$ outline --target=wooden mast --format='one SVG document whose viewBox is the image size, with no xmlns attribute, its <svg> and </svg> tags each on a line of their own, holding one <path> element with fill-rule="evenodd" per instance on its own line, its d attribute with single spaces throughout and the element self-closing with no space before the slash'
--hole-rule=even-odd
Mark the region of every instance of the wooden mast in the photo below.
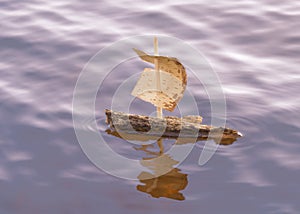
<svg viewBox="0 0 300 214">
<path fill-rule="evenodd" d="M 154 60 L 156 75 L 156 88 L 160 93 L 161 89 L 160 73 L 159 71 L 158 60 L 156 57 Z M 154 37 L 154 55 L 157 56 L 159 55 L 158 50 L 158 41 L 157 37 Z M 162 114 L 162 109 L 161 107 L 157 107 L 157 116 L 158 118 L 162 118 L 163 117 Z"/>
</svg>

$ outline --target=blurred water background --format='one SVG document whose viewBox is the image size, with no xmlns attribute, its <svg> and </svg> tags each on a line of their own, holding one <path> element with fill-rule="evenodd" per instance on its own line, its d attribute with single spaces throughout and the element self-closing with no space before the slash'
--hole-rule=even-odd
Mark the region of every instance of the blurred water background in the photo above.
<svg viewBox="0 0 300 214">
<path fill-rule="evenodd" d="M 134 1 L 130 0 L 110 1 L 70 1 L 0 0 L 0 7 L 0 155 L 0 214 L 31 213 L 187 213 L 250 213 L 295 214 L 300 212 L 300 151 L 299 138 L 300 118 L 299 113 L 300 95 L 300 2 L 271 0 L 219 1 Z M 220 147 L 212 159 L 202 167 L 196 165 L 204 143 L 199 141 L 187 160 L 175 171 L 184 182 L 181 190 L 180 201 L 157 194 L 153 197 L 140 187 L 141 182 L 123 180 L 108 175 L 94 166 L 83 153 L 77 141 L 72 125 L 72 97 L 77 78 L 86 63 L 96 52 L 117 40 L 145 33 L 164 34 L 179 38 L 201 51 L 219 76 L 227 100 L 227 126 L 237 129 L 245 135 L 232 145 Z M 99 122 L 103 127 L 103 108 L 109 107 L 110 93 L 121 81 L 139 70 L 143 63 L 135 70 L 118 67 L 123 73 L 116 73 L 106 84 L 106 92 L 98 96 L 96 103 Z M 209 99 L 201 86 L 190 77 L 189 86 L 197 100 L 201 115 L 209 122 L 210 110 Z M 136 158 L 143 156 L 143 152 L 115 137 L 107 136 L 118 153 Z M 134 110 L 143 109 L 144 104 L 138 102 Z"/>
</svg>

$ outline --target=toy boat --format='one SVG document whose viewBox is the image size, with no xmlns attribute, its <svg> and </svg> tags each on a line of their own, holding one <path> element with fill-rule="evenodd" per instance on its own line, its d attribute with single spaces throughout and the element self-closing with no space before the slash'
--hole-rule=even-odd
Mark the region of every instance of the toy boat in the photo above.
<svg viewBox="0 0 300 214">
<path fill-rule="evenodd" d="M 173 138 L 188 139 L 205 140 L 210 138 L 221 139 L 220 144 L 230 144 L 238 138 L 242 136 L 238 131 L 232 129 L 220 127 L 215 127 L 208 125 L 202 125 L 202 116 L 185 116 L 181 118 L 170 116 L 163 117 L 162 113 L 162 109 L 173 111 L 183 96 L 187 83 L 187 76 L 185 68 L 175 57 L 158 56 L 158 45 L 156 37 L 154 43 L 155 55 L 149 55 L 140 50 L 134 49 L 134 50 L 142 60 L 155 65 L 155 68 L 145 68 L 133 90 L 132 95 L 142 100 L 153 104 L 157 109 L 157 117 L 152 117 L 141 115 L 124 113 L 106 109 L 105 111 L 106 117 L 106 121 L 109 125 L 111 130 L 107 132 L 119 137 L 121 135 L 131 138 L 152 137 Z"/>
</svg>

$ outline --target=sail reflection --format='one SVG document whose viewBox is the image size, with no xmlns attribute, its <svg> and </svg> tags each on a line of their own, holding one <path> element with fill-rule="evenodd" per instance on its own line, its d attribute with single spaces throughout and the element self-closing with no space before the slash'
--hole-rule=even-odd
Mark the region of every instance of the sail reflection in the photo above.
<svg viewBox="0 0 300 214">
<path fill-rule="evenodd" d="M 166 198 L 177 200 L 183 200 L 185 199 L 184 195 L 180 191 L 185 189 L 188 183 L 187 174 L 184 174 L 179 171 L 181 170 L 177 168 L 173 168 L 172 170 L 164 175 L 160 176 L 156 178 L 144 180 L 142 178 L 145 176 L 149 176 L 146 172 L 142 172 L 138 177 L 141 183 L 145 184 L 143 185 L 137 185 L 137 190 L 148 194 L 155 198 L 165 197 Z"/>
<path fill-rule="evenodd" d="M 137 150 L 144 151 L 145 154 L 152 155 L 152 158 L 143 158 L 140 163 L 147 168 L 151 169 L 152 173 L 146 172 L 141 172 L 138 178 L 142 184 L 136 186 L 137 190 L 148 194 L 155 198 L 163 197 L 176 200 L 183 200 L 185 199 L 184 195 L 180 191 L 185 189 L 188 183 L 187 174 L 182 173 L 180 169 L 174 167 L 178 162 L 163 152 L 163 143 L 162 139 L 157 141 L 158 148 L 159 146 L 159 151 L 155 152 L 148 149 L 152 145 L 143 145 L 139 148 L 136 148 Z"/>
</svg>

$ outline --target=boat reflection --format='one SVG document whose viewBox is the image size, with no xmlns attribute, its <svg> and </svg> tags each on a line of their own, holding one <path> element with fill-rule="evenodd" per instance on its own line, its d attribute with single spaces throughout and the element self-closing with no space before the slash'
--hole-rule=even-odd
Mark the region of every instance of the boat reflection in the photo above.
<svg viewBox="0 0 300 214">
<path fill-rule="evenodd" d="M 135 146 L 134 149 L 143 152 L 147 158 L 143 158 L 140 160 L 140 164 L 152 172 L 147 171 L 141 172 L 137 177 L 141 183 L 135 188 L 139 191 L 146 193 L 155 198 L 163 197 L 175 200 L 185 200 L 185 197 L 181 191 L 185 189 L 188 184 L 188 174 L 182 173 L 180 169 L 175 167 L 179 162 L 164 152 L 163 136 L 157 140 L 157 137 L 148 135 L 139 134 L 135 134 L 119 133 L 115 130 L 107 129 L 106 133 L 122 139 L 129 140 L 139 141 L 142 143 L 138 146 Z M 200 138 L 196 139 L 180 138 L 181 139 L 173 138 L 176 139 L 176 145 L 180 145 L 184 144 L 195 143 L 195 141 L 203 141 L 208 139 L 206 138 Z M 229 145 L 233 143 L 236 139 L 222 139 L 220 144 L 225 145 Z M 146 144 L 147 141 L 156 141 L 157 149 L 153 151 L 154 144 Z"/>
</svg>

